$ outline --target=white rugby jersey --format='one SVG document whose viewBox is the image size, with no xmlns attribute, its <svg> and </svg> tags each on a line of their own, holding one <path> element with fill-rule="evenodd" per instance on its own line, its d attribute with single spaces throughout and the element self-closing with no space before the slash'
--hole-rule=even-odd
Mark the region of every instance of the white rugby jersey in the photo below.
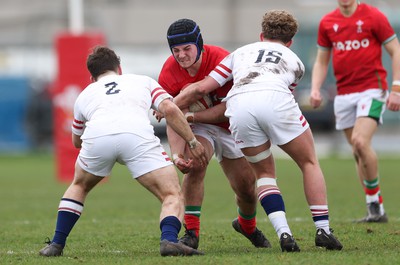
<svg viewBox="0 0 400 265">
<path fill-rule="evenodd" d="M 221 86 L 233 78 L 234 85 L 227 95 L 226 100 L 230 97 L 239 93 L 243 93 L 260 90 L 276 90 L 289 93 L 293 90 L 304 75 L 305 69 L 304 65 L 295 53 L 285 46 L 279 43 L 266 41 L 264 42 L 258 42 L 246 45 L 236 50 L 221 61 L 221 62 L 209 75 L 218 82 Z"/>
<path fill-rule="evenodd" d="M 72 126 L 72 132 L 77 135 L 81 135 L 81 139 L 86 139 L 120 133 L 133 133 L 147 138 L 154 137 L 154 131 L 148 115 L 150 108 L 157 110 L 160 102 L 167 98 L 172 98 L 155 80 L 147 76 L 130 74 L 118 75 L 115 74 L 102 77 L 96 82 L 89 85 L 81 92 L 76 101 L 74 107 L 74 120 Z"/>
</svg>

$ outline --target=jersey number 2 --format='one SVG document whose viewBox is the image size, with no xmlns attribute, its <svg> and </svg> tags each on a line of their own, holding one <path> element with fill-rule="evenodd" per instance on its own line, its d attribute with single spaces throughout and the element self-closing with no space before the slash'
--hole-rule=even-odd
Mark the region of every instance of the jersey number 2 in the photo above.
<svg viewBox="0 0 400 265">
<path fill-rule="evenodd" d="M 118 84 L 115 82 L 111 82 L 104 85 L 106 86 L 104 87 L 109 88 L 106 93 L 107 95 L 116 94 L 120 92 L 120 89 L 115 89 Z"/>
</svg>

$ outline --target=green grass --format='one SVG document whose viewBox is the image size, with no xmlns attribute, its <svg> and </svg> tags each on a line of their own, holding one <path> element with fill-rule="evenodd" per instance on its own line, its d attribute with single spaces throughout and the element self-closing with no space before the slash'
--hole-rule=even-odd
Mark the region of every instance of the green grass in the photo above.
<svg viewBox="0 0 400 265">
<path fill-rule="evenodd" d="M 399 175 L 399 159 L 380 159 L 381 187 L 385 202 L 385 208 L 390 219 L 389 224 L 355 224 L 351 221 L 365 215 L 364 195 L 355 176 L 353 160 L 333 158 L 321 160 L 327 183 L 331 225 L 344 246 L 343 251 L 327 251 L 315 248 L 314 243 L 315 229 L 304 196 L 300 172 L 291 160 L 277 160 L 278 182 L 285 199 L 288 221 L 301 249 L 301 253 L 281 253 L 279 246 L 278 239 L 262 208 L 258 207 L 258 226 L 270 240 L 273 245 L 272 249 L 257 249 L 231 228 L 231 221 L 237 216 L 233 193 L 216 162 L 210 164 L 206 179 L 206 195 L 202 210 L 202 225 L 200 247 L 207 255 L 195 257 L 160 257 L 159 252 L 159 216 L 160 204 L 151 194 L 130 177 L 127 170 L 119 165 L 115 167 L 111 178 L 94 189 L 87 199 L 83 214 L 70 236 L 62 258 L 43 258 L 38 255 L 38 250 L 42 248 L 46 237 L 52 237 L 56 219 L 56 213 L 59 201 L 68 184 L 57 182 L 53 156 L 46 154 L 32 154 L 24 156 L 0 156 L 0 264 L 198 264 L 387 264 L 398 264 L 398 252 L 400 245 L 400 225 L 398 201 Z"/>
</svg>

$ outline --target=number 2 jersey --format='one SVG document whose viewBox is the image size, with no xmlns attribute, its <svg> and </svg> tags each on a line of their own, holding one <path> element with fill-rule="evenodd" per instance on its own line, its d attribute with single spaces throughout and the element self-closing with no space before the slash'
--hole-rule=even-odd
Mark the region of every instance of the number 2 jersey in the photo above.
<svg viewBox="0 0 400 265">
<path fill-rule="evenodd" d="M 295 88 L 304 75 L 305 69 L 303 64 L 296 54 L 287 47 L 279 43 L 275 42 L 263 41 L 265 42 L 257 42 L 243 46 L 224 58 L 221 62 L 209 75 L 218 82 L 221 86 L 233 78 L 233 86 L 227 95 L 227 99 L 237 94 L 263 90 L 274 90 L 287 93 L 291 93 Z"/>
<path fill-rule="evenodd" d="M 82 135 L 80 139 L 88 139 L 108 135 L 122 133 L 132 133 L 148 139 L 154 138 L 154 131 L 148 116 L 150 108 L 157 110 L 160 102 L 167 98 L 172 98 L 155 80 L 147 76 L 130 74 L 118 75 L 115 74 L 102 77 L 96 82 L 89 85 L 81 92 L 76 101 L 74 107 L 74 118 L 72 126 L 72 132 L 77 135 Z"/>
<path fill-rule="evenodd" d="M 332 49 L 332 58 L 334 73 L 336 78 L 338 94 L 340 95 L 364 91 L 371 88 L 381 88 L 385 90 L 388 88 L 386 77 L 387 73 L 382 64 L 381 58 L 382 54 L 381 44 L 385 44 L 395 38 L 396 34 L 385 16 L 376 8 L 361 2 L 352 16 L 348 17 L 343 16 L 338 8 L 324 16 L 320 22 L 317 42 L 319 47 L 323 49 Z"/>
</svg>

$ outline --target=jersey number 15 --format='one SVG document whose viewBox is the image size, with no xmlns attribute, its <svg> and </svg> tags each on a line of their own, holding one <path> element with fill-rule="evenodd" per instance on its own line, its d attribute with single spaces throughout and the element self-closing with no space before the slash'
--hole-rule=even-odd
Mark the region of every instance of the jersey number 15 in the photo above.
<svg viewBox="0 0 400 265">
<path fill-rule="evenodd" d="M 280 62 L 282 55 L 282 53 L 277 51 L 268 51 L 267 54 L 265 54 L 266 50 L 259 50 L 259 54 L 255 63 L 260 63 L 265 57 L 264 62 L 268 63 L 272 63 L 277 64 Z"/>
</svg>

